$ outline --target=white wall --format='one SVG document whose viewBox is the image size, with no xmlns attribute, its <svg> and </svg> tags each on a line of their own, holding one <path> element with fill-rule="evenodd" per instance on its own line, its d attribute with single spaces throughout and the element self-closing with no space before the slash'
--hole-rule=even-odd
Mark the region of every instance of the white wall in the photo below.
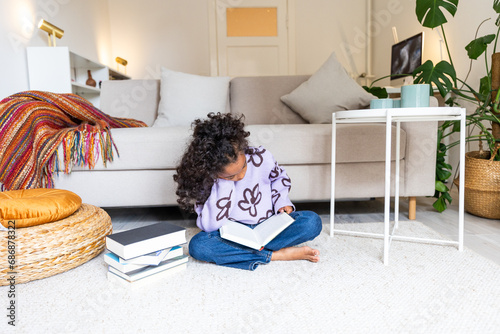
<svg viewBox="0 0 500 334">
<path fill-rule="evenodd" d="M 42 17 L 65 30 L 65 36 L 56 42 L 60 46 L 68 46 L 72 51 L 115 68 L 114 57 L 119 56 L 128 60 L 127 73 L 134 78 L 158 77 L 158 68 L 162 66 L 194 74 L 210 75 L 209 55 L 208 0 L 22 0 L 0 0 L 0 59 L 2 66 L 0 85 L 0 96 L 4 97 L 12 93 L 28 89 L 28 79 L 25 46 L 47 46 L 47 35 L 35 27 L 38 20 Z M 348 71 L 354 74 L 365 72 L 366 0 L 295 0 L 296 14 L 296 74 L 313 74 L 334 50 Z M 373 23 L 371 27 L 373 43 L 373 71 L 376 78 L 389 73 L 390 47 L 393 43 L 391 26 L 397 26 L 400 40 L 422 31 L 426 33 L 426 56 L 436 61 L 440 59 L 438 34 L 420 26 L 414 13 L 415 0 L 373 0 Z M 481 30 L 481 35 L 494 31 L 494 16 L 490 1 L 461 1 L 457 15 L 445 26 L 459 77 L 465 77 L 469 65 L 464 47 L 474 37 L 475 27 L 486 17 L 493 17 Z M 475 62 L 470 84 L 476 84 L 483 73 L 483 64 Z M 480 15 L 484 12 L 492 15 Z"/>
<path fill-rule="evenodd" d="M 210 75 L 209 43 L 208 0 L 172 0 L 168 1 L 148 0 L 143 1 L 125 0 L 109 0 L 110 20 L 113 53 L 128 60 L 127 73 L 135 78 L 144 78 L 159 77 L 159 66 L 167 67 L 173 70 L 202 75 Z M 359 47 L 359 40 L 363 40 L 366 26 L 365 4 L 367 0 L 314 0 L 295 0 L 296 14 L 295 20 L 296 28 L 296 74 L 313 74 L 334 50 L 339 58 L 349 72 L 365 72 L 365 49 Z M 228 3 L 239 3 L 232 0 Z M 351 50 L 350 54 L 345 50 Z"/>
<path fill-rule="evenodd" d="M 208 0 L 107 0 L 0 0 L 0 59 L 2 66 L 0 86 L 0 98 L 13 93 L 29 89 L 26 56 L 26 46 L 47 46 L 47 34 L 35 27 L 41 17 L 66 31 L 63 38 L 57 40 L 57 46 L 68 46 L 73 52 L 115 68 L 114 57 L 119 56 L 128 60 L 127 74 L 135 78 L 146 78 L 159 77 L 160 66 L 195 74 L 206 75 L 210 74 L 208 14 Z M 296 73 L 301 74 L 313 74 L 334 50 L 349 72 L 365 72 L 365 52 L 364 48 L 366 20 L 365 0 L 352 0 L 348 2 L 343 0 L 296 0 Z"/>
<path fill-rule="evenodd" d="M 127 74 L 137 79 L 146 78 L 159 78 L 159 66 L 167 67 L 173 70 L 202 75 L 210 75 L 209 60 L 208 5 L 208 0 L 145 0 L 141 1 L 133 0 L 108 0 L 110 11 L 110 21 L 113 53 L 128 60 Z"/>
<path fill-rule="evenodd" d="M 366 21 L 366 0 L 296 0 L 296 68 L 297 74 L 313 74 L 329 56 L 334 51 L 339 60 L 343 64 L 347 71 L 355 75 L 366 71 L 365 63 Z"/>
<path fill-rule="evenodd" d="M 108 5 L 106 1 L 98 0 L 0 0 L 0 62 L 1 66 L 0 77 L 0 98 L 29 89 L 26 55 L 26 46 L 48 46 L 47 34 L 37 28 L 38 21 L 42 18 L 61 28 L 65 31 L 64 36 L 56 40 L 57 46 L 67 46 L 73 51 L 93 60 L 110 65 L 112 60 Z"/>
</svg>

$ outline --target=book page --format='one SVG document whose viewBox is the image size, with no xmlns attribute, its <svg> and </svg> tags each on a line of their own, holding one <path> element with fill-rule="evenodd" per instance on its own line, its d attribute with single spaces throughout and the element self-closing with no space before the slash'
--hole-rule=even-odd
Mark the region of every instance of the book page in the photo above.
<svg viewBox="0 0 500 334">
<path fill-rule="evenodd" d="M 286 213 L 282 213 L 273 216 L 269 218 L 265 221 L 259 224 L 254 230 L 254 232 L 262 245 L 266 244 L 276 236 L 280 233 L 295 220 Z"/>
<path fill-rule="evenodd" d="M 220 234 L 222 238 L 259 250 L 280 233 L 294 221 L 292 217 L 285 213 L 282 213 L 271 217 L 258 225 L 253 229 L 239 222 L 229 222 L 220 228 Z"/>
<path fill-rule="evenodd" d="M 246 239 L 251 241 L 254 243 L 258 244 L 259 242 L 253 230 L 241 223 L 235 222 L 229 222 L 220 228 L 221 237 L 225 238 L 229 240 L 241 243 L 239 239 L 245 240 Z M 230 240 L 228 237 L 229 235 L 234 237 L 238 239 L 231 238 Z"/>
</svg>

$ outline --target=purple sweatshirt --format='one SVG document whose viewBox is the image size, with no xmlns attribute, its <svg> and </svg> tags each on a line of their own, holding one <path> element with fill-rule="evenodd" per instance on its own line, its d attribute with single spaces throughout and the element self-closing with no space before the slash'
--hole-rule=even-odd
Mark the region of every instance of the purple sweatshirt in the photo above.
<svg viewBox="0 0 500 334">
<path fill-rule="evenodd" d="M 270 152 L 261 147 L 253 148 L 254 154 L 246 154 L 247 168 L 244 178 L 239 181 L 233 181 L 222 179 L 217 179 L 212 187 L 210 196 L 203 205 L 195 205 L 195 210 L 198 214 L 197 221 L 197 226 L 205 232 L 211 232 L 218 229 L 230 220 L 236 221 L 246 224 L 258 224 L 271 216 L 284 206 L 294 207 L 288 196 L 291 186 L 291 181 L 287 174 L 277 163 Z"/>
</svg>

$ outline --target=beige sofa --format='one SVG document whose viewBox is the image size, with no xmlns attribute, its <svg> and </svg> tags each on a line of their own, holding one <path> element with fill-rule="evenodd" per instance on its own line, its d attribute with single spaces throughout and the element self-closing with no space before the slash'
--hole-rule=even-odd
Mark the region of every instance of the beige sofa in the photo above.
<svg viewBox="0 0 500 334">
<path fill-rule="evenodd" d="M 272 152 L 279 164 L 285 168 L 292 180 L 291 199 L 295 201 L 329 201 L 330 194 L 331 124 L 309 124 L 280 101 L 280 97 L 292 91 L 308 78 L 308 76 L 279 76 L 275 77 L 243 77 L 233 78 L 230 83 L 230 112 L 244 114 L 252 145 L 262 145 Z M 81 196 L 84 202 L 103 207 L 148 206 L 163 206 L 176 205 L 175 184 L 172 177 L 191 133 L 189 126 L 163 128 L 139 128 L 113 129 L 111 133 L 121 155 L 105 168 L 100 164 L 93 170 L 75 168 L 70 175 L 60 173 L 55 181 L 56 187 L 73 191 Z M 337 129 L 337 158 L 336 199 L 384 197 L 385 124 L 340 124 Z M 433 122 L 401 124 L 400 185 L 401 196 L 412 197 L 434 195 L 434 185 L 437 123 Z M 151 125 L 156 117 L 159 100 L 159 80 L 103 81 L 101 97 L 101 109 L 109 115 L 139 119 Z"/>
</svg>

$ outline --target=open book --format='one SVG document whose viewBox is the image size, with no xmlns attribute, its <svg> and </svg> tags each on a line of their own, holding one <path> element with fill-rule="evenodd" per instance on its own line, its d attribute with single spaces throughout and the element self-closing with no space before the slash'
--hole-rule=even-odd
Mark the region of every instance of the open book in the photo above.
<svg viewBox="0 0 500 334">
<path fill-rule="evenodd" d="M 260 250 L 268 243 L 291 224 L 294 222 L 294 219 L 286 213 L 281 213 L 271 217 L 259 224 L 253 229 L 241 223 L 235 222 L 230 222 L 226 224 L 219 229 L 221 237 L 223 238 L 240 244 L 255 249 Z"/>
</svg>

